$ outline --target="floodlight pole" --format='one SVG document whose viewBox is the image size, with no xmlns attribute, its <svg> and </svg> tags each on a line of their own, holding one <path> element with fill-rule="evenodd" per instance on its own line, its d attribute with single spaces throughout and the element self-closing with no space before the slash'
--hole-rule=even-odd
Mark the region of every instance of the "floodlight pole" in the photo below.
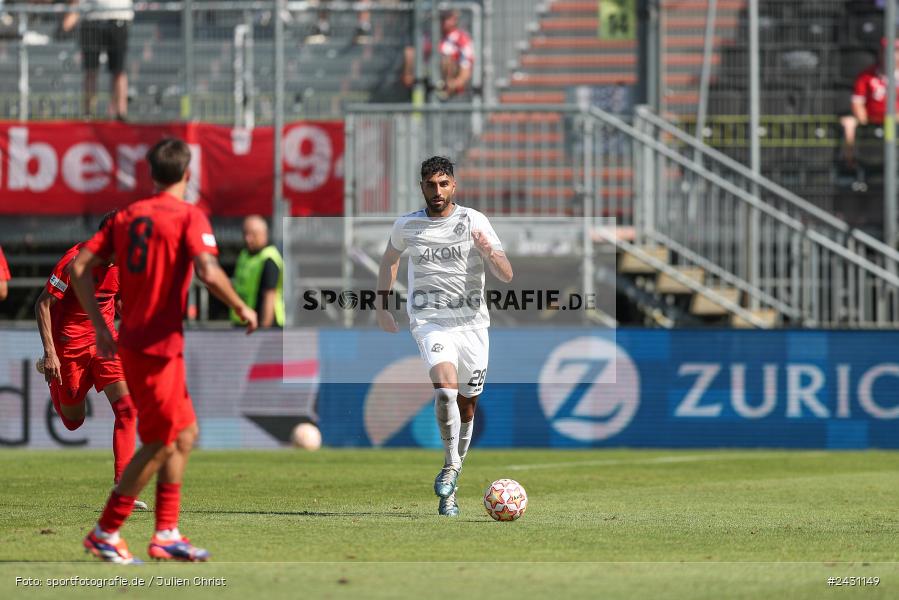
<svg viewBox="0 0 899 600">
<path fill-rule="evenodd" d="M 283 246 L 285 240 L 283 235 L 284 221 L 286 214 L 283 196 L 283 159 L 282 152 L 284 117 L 283 111 L 284 103 L 284 25 L 282 19 L 282 10 L 286 9 L 285 0 L 273 0 L 273 36 L 274 58 L 274 88 L 273 135 L 274 143 L 273 154 L 274 158 L 272 206 L 273 232 L 273 240 L 276 245 L 281 245 L 287 259 L 287 248 Z"/>
<path fill-rule="evenodd" d="M 760 79 L 759 56 L 760 51 L 759 36 L 759 11 L 758 0 L 749 0 L 749 46 L 750 104 L 750 166 L 753 173 L 758 177 L 761 172 L 760 128 Z M 757 289 L 760 283 L 759 262 L 760 249 L 759 244 L 760 214 L 754 207 L 749 207 L 750 215 L 747 224 L 747 267 L 749 284 Z M 757 310 L 760 306 L 757 296 L 753 294 L 750 298 L 750 309 Z M 759 187 L 754 181 L 752 187 L 752 194 L 754 198 L 759 198 Z"/>
<path fill-rule="evenodd" d="M 897 182 L 896 123 L 896 81 L 895 72 L 896 68 L 895 53 L 896 31 L 896 0 L 888 0 L 885 7 L 886 49 L 884 50 L 885 68 L 888 79 L 887 110 L 884 121 L 884 154 L 885 174 L 884 197 L 884 242 L 892 248 L 896 248 L 897 220 Z"/>
<path fill-rule="evenodd" d="M 182 121 L 190 121 L 192 117 L 192 90 L 194 83 L 194 72 L 195 70 L 193 52 L 194 39 L 193 10 L 193 0 L 185 0 L 183 5 L 182 18 L 182 35 L 184 66 L 184 89 L 182 90 L 180 112 Z"/>
<path fill-rule="evenodd" d="M 654 113 L 659 114 L 661 105 L 660 96 L 660 60 L 661 36 L 659 12 L 659 0 L 638 0 L 637 12 L 638 16 L 637 30 L 638 48 L 638 61 L 637 104 L 648 104 Z"/>
</svg>

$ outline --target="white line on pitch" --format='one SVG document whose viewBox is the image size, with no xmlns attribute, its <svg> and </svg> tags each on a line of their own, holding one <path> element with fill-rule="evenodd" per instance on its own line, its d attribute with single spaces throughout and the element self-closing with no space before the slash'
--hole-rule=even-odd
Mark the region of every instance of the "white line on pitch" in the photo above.
<svg viewBox="0 0 899 600">
<path fill-rule="evenodd" d="M 519 465 L 511 465 L 506 468 L 513 470 L 527 470 L 566 467 L 601 466 L 609 466 L 635 464 L 659 464 L 689 462 L 712 461 L 744 460 L 782 458 L 783 453 L 748 453 L 744 454 L 724 453 L 717 454 L 687 455 L 686 456 L 670 455 L 639 459 L 604 459 L 548 463 L 539 463 Z M 826 452 L 812 451 L 810 452 L 791 452 L 791 456 L 824 456 Z"/>
</svg>

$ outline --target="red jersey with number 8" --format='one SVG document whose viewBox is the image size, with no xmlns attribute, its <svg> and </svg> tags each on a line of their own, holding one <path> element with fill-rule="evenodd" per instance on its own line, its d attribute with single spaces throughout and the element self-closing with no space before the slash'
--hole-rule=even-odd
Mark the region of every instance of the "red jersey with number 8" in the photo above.
<svg viewBox="0 0 899 600">
<path fill-rule="evenodd" d="M 130 350 L 163 357 L 179 356 L 183 351 L 183 318 L 186 308 L 188 290 L 192 275 L 192 259 L 201 253 L 218 254 L 216 242 L 208 219 L 198 208 L 168 193 L 161 193 L 153 197 L 136 202 L 119 211 L 109 223 L 85 244 L 86 248 L 106 261 L 114 254 L 119 270 L 122 309 L 118 344 Z"/>
</svg>

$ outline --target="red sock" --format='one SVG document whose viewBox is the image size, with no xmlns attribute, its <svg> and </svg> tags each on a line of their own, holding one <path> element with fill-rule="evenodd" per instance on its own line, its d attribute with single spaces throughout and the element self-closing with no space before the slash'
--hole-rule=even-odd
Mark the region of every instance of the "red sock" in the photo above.
<svg viewBox="0 0 899 600">
<path fill-rule="evenodd" d="M 79 428 L 84 423 L 84 418 L 76 421 L 67 418 L 63 414 L 60 401 L 56 392 L 55 394 L 51 386 L 51 398 L 57 414 L 64 425 L 68 430 L 73 431 Z"/>
<path fill-rule="evenodd" d="M 98 522 L 98 524 L 103 531 L 111 533 L 117 531 L 132 512 L 135 500 L 135 497 L 125 496 L 120 496 L 117 492 L 113 491 L 110 496 L 102 514 Z"/>
<path fill-rule="evenodd" d="M 181 483 L 171 483 L 157 482 L 156 495 L 156 506 L 155 510 L 156 520 L 156 530 L 158 531 L 177 528 L 180 508 L 180 497 Z"/>
<path fill-rule="evenodd" d="M 125 395 L 111 405 L 115 416 L 113 435 L 114 470 L 114 482 L 118 483 L 124 470 L 134 455 L 136 440 L 136 428 L 137 412 L 130 395 Z"/>
</svg>

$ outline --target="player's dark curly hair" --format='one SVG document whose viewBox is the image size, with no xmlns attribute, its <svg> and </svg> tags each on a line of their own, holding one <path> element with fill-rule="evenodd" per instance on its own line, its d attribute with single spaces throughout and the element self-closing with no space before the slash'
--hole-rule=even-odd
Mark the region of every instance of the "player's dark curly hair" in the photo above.
<svg viewBox="0 0 899 600">
<path fill-rule="evenodd" d="M 117 210 L 112 210 L 103 215 L 99 223 L 98 227 L 98 231 L 103 229 L 107 224 L 110 221 L 116 216 Z"/>
<path fill-rule="evenodd" d="M 425 181 L 434 175 L 442 173 L 454 178 L 453 164 L 448 158 L 440 156 L 433 156 L 424 161 L 421 166 L 421 180 Z"/>
</svg>

